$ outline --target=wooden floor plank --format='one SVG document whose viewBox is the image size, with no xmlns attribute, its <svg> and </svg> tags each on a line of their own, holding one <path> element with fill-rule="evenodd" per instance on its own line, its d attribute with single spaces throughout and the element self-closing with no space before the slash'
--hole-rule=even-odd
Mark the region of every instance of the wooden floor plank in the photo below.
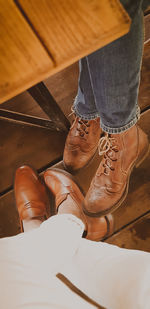
<svg viewBox="0 0 150 309">
<path fill-rule="evenodd" d="M 141 250 L 150 252 L 150 213 L 148 214 L 147 214 L 138 220 L 114 235 L 108 239 L 107 240 L 108 243 L 118 245 L 119 247 L 131 249 Z"/>
<path fill-rule="evenodd" d="M 45 84 L 53 96 L 56 100 L 58 104 L 66 116 L 70 121 L 70 117 L 67 116 L 71 113 L 71 107 L 77 93 L 78 82 L 79 68 L 78 63 L 76 63 L 71 66 L 56 74 L 44 81 Z"/>
<path fill-rule="evenodd" d="M 70 113 L 72 104 L 77 92 L 78 76 L 78 63 L 76 63 L 71 66 L 54 75 L 46 80 L 44 82 L 46 86 L 52 95 L 55 99 L 62 110 L 66 116 L 67 117 Z M 5 103 L 1 104 L 1 108 L 10 110 L 31 115 L 33 116 L 42 117 L 48 120 L 48 116 L 44 113 L 40 107 L 31 96 L 27 91 L 19 95 L 18 95 L 10 100 L 6 101 Z"/>
<path fill-rule="evenodd" d="M 10 98 L 30 87 L 35 84 L 41 80 L 46 76 L 47 72 L 54 68 L 54 64 L 51 58 L 47 53 L 44 47 L 39 41 L 38 37 L 34 33 L 22 14 L 16 6 L 15 1 L 8 0 L 6 1 L 0 1 L 0 32 L 1 36 L 0 43 L 0 104 L 9 98 Z"/>
<path fill-rule="evenodd" d="M 21 125 L 17 123 L 13 122 L 9 122 L 1 119 L 0 122 L 0 162 L 3 162 L 0 166 L 0 192 L 5 190 L 12 185 L 14 172 L 17 167 L 25 163 L 33 166 L 34 168 L 39 169 L 60 159 L 63 152 L 66 135 L 64 132 L 60 132 L 52 131 L 48 129 L 25 125 Z"/>
<path fill-rule="evenodd" d="M 17 112 L 18 112 L 29 115 L 39 117 L 41 117 L 45 119 L 49 119 L 48 117 L 27 91 L 26 91 L 18 95 L 10 100 L 6 101 L 5 103 L 1 104 L 1 108 L 12 111 Z"/>
<path fill-rule="evenodd" d="M 1 198 L 0 199 L 0 219 L 1 217 L 0 224 L 0 238 L 5 237 L 7 237 L 15 235 L 21 232 L 20 228 L 20 224 L 19 219 L 18 212 L 16 208 L 15 200 L 14 195 L 12 190 L 11 190 Z"/>
<path fill-rule="evenodd" d="M 139 91 L 139 103 L 141 110 L 142 110 L 150 106 L 150 40 L 146 45 L 145 43 L 144 50 L 142 66 L 141 75 L 141 79 Z"/>
</svg>

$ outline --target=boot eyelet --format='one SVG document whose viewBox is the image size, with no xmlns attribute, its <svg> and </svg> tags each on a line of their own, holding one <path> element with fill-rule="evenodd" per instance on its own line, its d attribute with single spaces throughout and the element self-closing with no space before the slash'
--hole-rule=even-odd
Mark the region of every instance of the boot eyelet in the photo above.
<svg viewBox="0 0 150 309">
<path fill-rule="evenodd" d="M 83 137 L 84 137 L 84 133 L 80 133 L 80 136 Z"/>
</svg>

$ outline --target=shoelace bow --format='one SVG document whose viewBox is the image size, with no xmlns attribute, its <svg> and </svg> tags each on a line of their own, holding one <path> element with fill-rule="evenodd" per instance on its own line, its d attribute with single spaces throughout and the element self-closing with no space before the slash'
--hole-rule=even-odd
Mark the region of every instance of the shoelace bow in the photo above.
<svg viewBox="0 0 150 309">
<path fill-rule="evenodd" d="M 119 151 L 117 146 L 116 143 L 116 139 L 112 137 L 107 134 L 99 140 L 98 151 L 99 151 L 99 155 L 104 155 L 104 156 L 101 163 L 103 167 L 103 172 L 105 175 L 109 175 L 110 170 L 114 171 L 115 169 L 112 163 L 114 162 L 112 161 L 117 161 L 117 159 L 115 153 L 117 153 Z"/>
</svg>

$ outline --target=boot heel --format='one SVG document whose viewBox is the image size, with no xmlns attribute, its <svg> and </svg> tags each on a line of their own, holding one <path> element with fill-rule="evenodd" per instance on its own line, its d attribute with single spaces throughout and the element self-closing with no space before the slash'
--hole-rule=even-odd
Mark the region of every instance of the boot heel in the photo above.
<svg viewBox="0 0 150 309">
<path fill-rule="evenodd" d="M 138 160 L 135 166 L 136 166 L 137 169 L 147 157 L 150 153 L 150 144 L 148 148 L 148 149 L 144 156 L 140 159 Z"/>
</svg>

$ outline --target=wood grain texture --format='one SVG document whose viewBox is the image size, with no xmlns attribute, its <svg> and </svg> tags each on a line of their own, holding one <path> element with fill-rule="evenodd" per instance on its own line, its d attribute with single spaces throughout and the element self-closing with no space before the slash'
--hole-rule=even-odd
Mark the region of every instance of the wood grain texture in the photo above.
<svg viewBox="0 0 150 309">
<path fill-rule="evenodd" d="M 0 238 L 5 237 L 7 237 L 15 235 L 21 232 L 19 218 L 18 212 L 16 206 L 15 199 L 13 191 L 9 191 L 6 195 L 5 193 L 5 198 L 3 199 L 0 198 L 0 218 L 1 216 L 0 225 Z"/>
<path fill-rule="evenodd" d="M 1 36 L 0 45 L 0 103 L 1 103 L 29 88 L 51 75 L 59 71 L 89 53 L 101 47 L 122 35 L 126 33 L 129 29 L 130 21 L 127 15 L 120 5 L 118 0 L 86 0 L 70 0 L 66 1 L 60 0 L 40 0 L 34 1 L 22 0 L 14 2 L 10 0 L 6 1 L 0 0 L 0 32 Z"/>
<path fill-rule="evenodd" d="M 129 30 L 130 20 L 128 16 L 120 4 L 118 0 L 70 0 L 66 1 L 60 0 L 39 0 L 35 1 L 21 0 L 9 1 L 0 0 L 0 31 L 1 35 L 0 52 L 0 103 L 16 95 L 69 65 L 82 57 L 114 40 L 124 34 Z"/>
<path fill-rule="evenodd" d="M 40 43 L 38 39 L 33 32 L 16 6 L 13 1 L 9 0 L 5 1 L 4 0 L 0 0 L 0 104 L 4 101 L 22 91 L 30 86 L 31 84 L 36 83 L 38 78 L 44 78 L 45 74 L 45 71 L 49 70 L 53 67 L 53 63 L 43 47 Z"/>
<path fill-rule="evenodd" d="M 145 42 L 148 42 L 150 39 L 150 12 L 149 10 L 149 14 L 144 17 L 145 27 Z"/>
<path fill-rule="evenodd" d="M 144 45 L 144 52 L 142 66 L 141 75 L 141 79 L 139 91 L 139 102 L 141 110 L 145 109 L 146 108 L 150 105 L 150 41 Z M 149 35 L 150 37 L 150 32 Z"/>
<path fill-rule="evenodd" d="M 18 0 L 21 7 L 42 41 L 52 55 L 56 63 L 56 66 L 64 67 L 85 55 L 101 47 L 127 32 L 129 28 L 129 18 L 118 1 L 114 0 L 66 0 L 68 1 L 60 0 Z"/>
<path fill-rule="evenodd" d="M 1 161 L 0 170 L 0 192 L 4 191 L 13 184 L 13 178 L 15 169 L 19 166 L 25 164 L 33 165 L 34 168 L 39 169 L 43 167 L 51 164 L 61 159 L 63 152 L 66 135 L 65 132 L 61 132 L 51 131 L 47 129 L 23 124 L 21 126 L 19 123 L 11 122 L 4 120 L 0 119 L 0 163 Z"/>
<path fill-rule="evenodd" d="M 139 219 L 125 228 L 123 229 L 119 232 L 108 239 L 107 240 L 108 243 L 118 245 L 119 247 L 131 249 L 141 250 L 150 252 L 150 211 L 149 213 L 143 216 Z"/>
<path fill-rule="evenodd" d="M 40 106 L 49 117 L 54 123 L 56 126 L 58 131 L 59 130 L 68 131 L 70 127 L 70 124 L 68 120 L 64 114 L 61 110 L 59 106 L 43 82 L 39 83 L 33 87 L 27 90 L 34 99 Z"/>
<path fill-rule="evenodd" d="M 67 118 L 71 121 L 71 116 L 69 116 L 71 112 L 71 108 L 77 93 L 78 88 L 79 68 L 78 62 L 77 62 L 63 70 L 52 76 L 46 80 L 44 82 L 46 86 L 49 90 L 50 92 L 56 100 L 58 104 Z"/>
<path fill-rule="evenodd" d="M 66 116 L 69 120 L 71 119 L 67 116 L 71 113 L 71 108 L 72 104 L 77 92 L 78 80 L 79 71 L 78 68 L 78 63 L 74 63 L 74 64 L 48 78 L 48 79 L 44 81 L 44 83 Z M 14 111 L 27 114 L 34 116 L 39 116 L 43 118 L 49 119 L 49 118 L 39 106 L 27 91 L 25 91 L 17 96 L 3 103 L 0 107 L 5 109 Z"/>
</svg>

